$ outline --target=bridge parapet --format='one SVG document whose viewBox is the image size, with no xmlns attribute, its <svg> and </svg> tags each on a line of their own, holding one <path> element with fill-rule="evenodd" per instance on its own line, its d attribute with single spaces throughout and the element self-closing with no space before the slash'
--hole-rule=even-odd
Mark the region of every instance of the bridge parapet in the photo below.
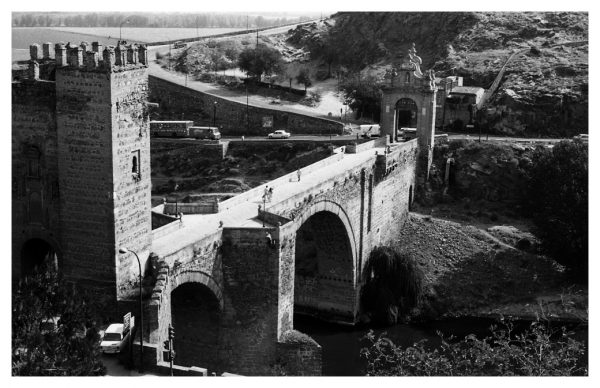
<svg viewBox="0 0 600 388">
<path fill-rule="evenodd" d="M 255 199 L 261 196 L 266 186 L 276 186 L 282 183 L 289 182 L 294 179 L 297 179 L 296 171 L 282 176 L 264 185 L 259 186 L 245 192 L 234 197 L 219 203 L 219 212 L 227 210 L 239 205 Z M 343 152 L 342 154 L 340 148 L 334 149 L 334 154 L 318 162 L 312 164 L 306 167 L 302 168 L 302 173 L 306 175 L 319 170 L 337 162 L 343 159 Z"/>
</svg>

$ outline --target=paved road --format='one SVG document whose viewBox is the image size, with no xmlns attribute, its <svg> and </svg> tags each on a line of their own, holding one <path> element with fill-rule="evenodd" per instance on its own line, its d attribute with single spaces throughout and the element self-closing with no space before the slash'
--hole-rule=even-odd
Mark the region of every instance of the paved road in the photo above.
<svg viewBox="0 0 600 388">
<path fill-rule="evenodd" d="M 232 101 L 244 104 L 248 103 L 250 106 L 295 113 L 313 117 L 328 118 L 321 115 L 316 115 L 306 110 L 290 107 L 284 100 L 279 104 L 275 104 L 269 103 L 273 98 L 256 95 L 246 95 L 238 91 L 222 88 L 213 84 L 190 79 L 192 77 L 187 77 L 183 74 L 165 70 L 152 59 L 154 54 L 150 54 L 149 74 L 186 87 Z"/>
<path fill-rule="evenodd" d="M 530 143 L 556 143 L 565 140 L 571 140 L 568 138 L 531 138 L 513 137 L 481 134 L 481 141 L 507 142 Z M 470 134 L 450 133 L 449 131 L 448 135 L 449 139 L 460 139 L 479 140 L 480 137 L 479 134 Z"/>
<path fill-rule="evenodd" d="M 269 139 L 263 136 L 244 136 L 244 141 L 250 141 L 255 142 L 255 141 L 279 143 L 287 142 L 304 141 L 326 142 L 333 141 L 349 141 L 356 140 L 356 135 L 331 136 L 325 135 L 321 136 L 311 135 L 296 135 L 298 136 L 293 136 L 287 139 Z M 197 143 L 201 144 L 206 141 L 190 138 L 165 138 L 155 137 L 151 139 L 153 143 Z M 222 138 L 222 141 L 227 142 L 242 142 L 241 136 L 227 136 Z"/>
<path fill-rule="evenodd" d="M 129 370 L 123 365 L 119 363 L 118 356 L 113 354 L 102 354 L 101 359 L 102 363 L 106 366 L 107 370 L 106 376 L 114 377 L 119 376 L 160 376 L 155 374 L 149 373 L 144 373 L 140 374 L 137 370 Z"/>
</svg>

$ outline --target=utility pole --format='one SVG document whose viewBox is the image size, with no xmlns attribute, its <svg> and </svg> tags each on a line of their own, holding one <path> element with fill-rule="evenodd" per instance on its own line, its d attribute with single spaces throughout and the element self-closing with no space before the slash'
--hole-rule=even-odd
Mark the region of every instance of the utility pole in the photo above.
<svg viewBox="0 0 600 388">
<path fill-rule="evenodd" d="M 171 66 L 172 58 L 171 48 L 172 44 L 173 43 L 169 42 L 169 70 L 172 70 Z"/>
<path fill-rule="evenodd" d="M 248 86 L 248 81 L 246 78 L 246 100 L 247 104 L 246 125 L 247 133 L 245 134 L 249 135 L 249 105 Z"/>
</svg>

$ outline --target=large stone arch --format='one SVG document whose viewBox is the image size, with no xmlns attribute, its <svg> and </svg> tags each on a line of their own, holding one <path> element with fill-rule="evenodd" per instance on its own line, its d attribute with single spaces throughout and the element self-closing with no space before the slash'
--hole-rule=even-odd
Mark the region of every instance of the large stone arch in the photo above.
<svg viewBox="0 0 600 388">
<path fill-rule="evenodd" d="M 327 320 L 350 322 L 354 322 L 357 311 L 357 260 L 356 239 L 350 218 L 342 206 L 334 202 L 326 200 L 322 200 L 314 203 L 294 220 L 296 240 L 295 251 L 294 311 L 300 313 L 318 316 Z"/>
<path fill-rule="evenodd" d="M 337 203 L 326 199 L 322 199 L 314 202 L 294 219 L 295 230 L 292 231 L 296 233 L 305 222 L 309 218 L 315 214 L 322 211 L 327 211 L 337 215 L 344 226 L 350 240 L 350 245 L 352 252 L 353 263 L 356 263 L 358 257 L 357 246 L 357 241 L 351 220 L 345 209 Z"/>
</svg>

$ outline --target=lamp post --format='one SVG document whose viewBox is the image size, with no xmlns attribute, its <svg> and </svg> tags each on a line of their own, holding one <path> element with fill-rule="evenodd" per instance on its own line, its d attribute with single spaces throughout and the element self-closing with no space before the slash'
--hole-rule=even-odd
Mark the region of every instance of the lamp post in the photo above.
<svg viewBox="0 0 600 388">
<path fill-rule="evenodd" d="M 214 101 L 213 108 L 214 108 L 213 111 L 213 127 L 217 128 L 216 127 L 216 115 L 217 103 L 218 105 L 217 101 Z"/>
<path fill-rule="evenodd" d="M 138 261 L 139 271 L 139 291 L 140 295 L 139 296 L 140 328 L 139 332 L 140 342 L 140 361 L 139 372 L 142 373 L 143 371 L 143 315 L 142 292 L 142 274 L 141 263 L 139 258 L 136 252 L 132 251 L 125 247 L 119 248 L 119 253 L 124 254 L 129 253 L 133 253 Z"/>
<path fill-rule="evenodd" d="M 128 21 L 130 20 L 126 19 L 120 23 L 119 28 L 119 43 L 120 43 L 122 39 L 122 35 L 121 32 L 123 24 L 126 24 L 130 22 Z"/>
<path fill-rule="evenodd" d="M 249 106 L 248 87 L 248 80 L 246 77 L 246 84 L 245 82 L 246 90 L 246 132 L 249 136 Z"/>
</svg>

